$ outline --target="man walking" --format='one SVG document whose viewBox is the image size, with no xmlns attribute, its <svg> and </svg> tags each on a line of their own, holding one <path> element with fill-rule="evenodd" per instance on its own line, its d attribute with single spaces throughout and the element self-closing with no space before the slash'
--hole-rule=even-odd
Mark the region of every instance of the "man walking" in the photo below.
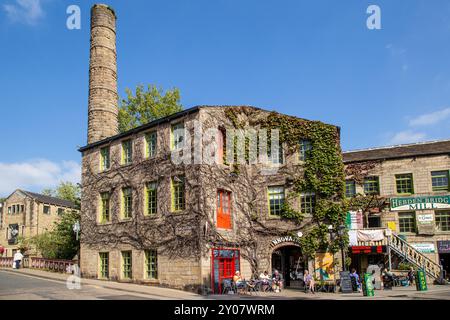
<svg viewBox="0 0 450 320">
<path fill-rule="evenodd" d="M 19 269 L 20 267 L 21 262 L 23 258 L 23 254 L 22 254 L 19 249 L 19 251 L 17 251 L 14 255 L 13 259 L 14 263 L 14 267 L 15 269 Z"/>
</svg>

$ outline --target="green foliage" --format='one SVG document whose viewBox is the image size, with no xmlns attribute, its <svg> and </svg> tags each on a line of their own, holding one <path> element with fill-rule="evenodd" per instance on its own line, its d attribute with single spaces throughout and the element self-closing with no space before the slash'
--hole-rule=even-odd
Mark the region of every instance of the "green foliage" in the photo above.
<svg viewBox="0 0 450 320">
<path fill-rule="evenodd" d="M 415 271 L 416 267 L 414 265 L 408 262 L 402 262 L 400 263 L 399 263 L 397 268 L 398 270 L 409 271 L 411 268 L 412 267 Z"/>
<path fill-rule="evenodd" d="M 79 247 L 79 243 L 76 239 L 75 233 L 73 231 L 73 226 L 75 222 L 80 220 L 80 216 L 77 212 L 69 211 L 62 215 L 60 220 L 55 223 L 53 230 L 36 236 L 31 239 L 30 242 L 35 245 L 37 250 L 41 253 L 44 258 L 55 259 L 72 259 L 77 254 Z"/>
<path fill-rule="evenodd" d="M 80 205 L 81 191 L 80 185 L 72 183 L 73 182 L 59 182 L 61 183 L 57 186 L 55 190 L 49 188 L 45 189 L 41 192 L 44 195 L 50 196 L 70 201 L 74 203 L 79 209 Z"/>
<path fill-rule="evenodd" d="M 165 92 L 153 85 L 148 85 L 146 90 L 143 85 L 137 86 L 134 94 L 130 89 L 126 89 L 127 98 L 122 100 L 119 109 L 118 120 L 119 118 L 119 131 L 124 132 L 157 119 L 164 117 L 183 110 L 183 108 L 180 102 L 180 94 L 177 88 L 172 89 Z"/>
</svg>

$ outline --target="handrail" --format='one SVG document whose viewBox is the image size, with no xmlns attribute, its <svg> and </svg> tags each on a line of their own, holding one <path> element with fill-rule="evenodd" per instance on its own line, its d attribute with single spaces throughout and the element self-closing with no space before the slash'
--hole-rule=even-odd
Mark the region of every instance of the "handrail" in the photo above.
<svg viewBox="0 0 450 320">
<path fill-rule="evenodd" d="M 428 274 L 436 279 L 440 277 L 441 273 L 442 267 L 429 258 L 420 252 L 406 241 L 394 234 L 392 234 L 388 240 L 389 246 L 393 249 L 399 254 L 405 257 L 409 262 L 414 263 L 418 267 L 423 268 Z"/>
</svg>

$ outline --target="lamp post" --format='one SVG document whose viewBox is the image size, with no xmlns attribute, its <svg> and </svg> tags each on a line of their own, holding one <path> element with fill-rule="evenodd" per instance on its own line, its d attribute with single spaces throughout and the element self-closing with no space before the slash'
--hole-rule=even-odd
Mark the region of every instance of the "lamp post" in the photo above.
<svg viewBox="0 0 450 320">
<path fill-rule="evenodd" d="M 347 271 L 346 261 L 346 257 L 344 248 L 344 244 L 342 240 L 342 238 L 345 234 L 346 230 L 346 226 L 345 225 L 341 225 L 336 228 L 336 229 L 331 225 L 329 225 L 328 228 L 330 235 L 331 240 L 335 240 L 333 239 L 338 235 L 341 239 L 339 243 L 341 251 L 342 257 L 342 271 Z"/>
<path fill-rule="evenodd" d="M 342 259 L 343 271 L 347 271 L 346 260 L 346 256 L 343 243 L 342 238 L 345 234 L 346 230 L 346 226 L 344 225 L 340 225 L 339 227 L 338 225 L 337 232 L 338 234 L 341 239 L 340 240 L 340 246 L 342 254 Z"/>
</svg>

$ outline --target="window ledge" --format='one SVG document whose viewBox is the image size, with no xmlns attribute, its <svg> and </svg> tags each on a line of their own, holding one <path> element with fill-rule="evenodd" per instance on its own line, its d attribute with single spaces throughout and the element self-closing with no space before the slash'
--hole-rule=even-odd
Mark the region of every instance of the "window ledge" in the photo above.
<svg viewBox="0 0 450 320">
<path fill-rule="evenodd" d="M 120 168 L 122 168 L 130 166 L 134 163 L 132 162 L 130 163 L 124 164 L 120 164 Z"/>
<path fill-rule="evenodd" d="M 159 284 L 159 280 L 157 279 L 144 279 L 143 278 L 142 283 L 147 284 Z"/>
<path fill-rule="evenodd" d="M 408 236 L 417 236 L 419 235 L 415 232 L 399 232 L 399 235 Z"/>
<path fill-rule="evenodd" d="M 97 226 L 104 226 L 111 225 L 114 223 L 111 221 L 107 222 L 97 222 Z"/>
<path fill-rule="evenodd" d="M 145 215 L 143 216 L 144 220 L 151 220 L 156 219 L 161 217 L 157 212 L 156 214 L 150 215 Z"/>
<path fill-rule="evenodd" d="M 184 215 L 190 213 L 188 210 L 181 210 L 179 211 L 170 211 L 170 214 L 175 215 Z"/>
</svg>

